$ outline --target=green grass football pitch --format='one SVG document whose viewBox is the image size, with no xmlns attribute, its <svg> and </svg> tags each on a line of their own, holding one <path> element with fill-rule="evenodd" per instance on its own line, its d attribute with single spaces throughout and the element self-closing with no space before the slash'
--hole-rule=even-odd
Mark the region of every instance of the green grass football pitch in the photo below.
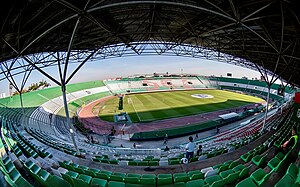
<svg viewBox="0 0 300 187">
<path fill-rule="evenodd" d="M 194 90 L 190 91 L 178 91 L 162 92 L 146 93 L 126 95 L 123 100 L 124 107 L 122 111 L 118 109 L 119 98 L 113 98 L 101 104 L 99 115 L 101 119 L 108 121 L 113 121 L 113 116 L 118 113 L 123 112 L 127 112 L 133 122 L 142 122 L 159 120 L 192 115 L 239 107 L 255 103 L 264 102 L 261 98 L 241 94 L 222 90 Z M 205 94 L 213 96 L 213 98 L 195 98 L 190 95 L 194 94 Z"/>
</svg>

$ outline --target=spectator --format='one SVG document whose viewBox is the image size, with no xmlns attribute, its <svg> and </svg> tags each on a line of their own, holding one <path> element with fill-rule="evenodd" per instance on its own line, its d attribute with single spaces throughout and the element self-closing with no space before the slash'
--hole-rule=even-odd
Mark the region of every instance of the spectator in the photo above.
<svg viewBox="0 0 300 187">
<path fill-rule="evenodd" d="M 298 140 L 298 136 L 297 131 L 295 126 L 293 126 L 292 131 L 292 135 L 289 139 L 289 140 L 285 142 L 285 143 L 280 146 L 280 148 L 276 149 L 274 155 L 274 156 L 278 153 L 280 152 L 284 154 L 285 154 L 296 147 Z"/>
<path fill-rule="evenodd" d="M 123 148 L 123 145 L 122 144 L 119 146 Z"/>
<path fill-rule="evenodd" d="M 191 135 L 189 138 L 189 142 L 186 146 L 185 149 L 186 147 L 186 157 L 188 160 L 193 157 L 194 153 L 195 146 L 196 146 L 194 142 L 193 143 L 193 138 Z"/>
<path fill-rule="evenodd" d="M 216 126 L 216 132 L 219 133 L 219 131 L 220 131 L 218 126 Z"/>
<path fill-rule="evenodd" d="M 166 133 L 164 140 L 164 144 L 167 144 L 168 140 L 168 135 Z"/>
<path fill-rule="evenodd" d="M 111 131 L 110 135 L 113 136 L 115 135 L 116 131 L 113 125 Z"/>
<path fill-rule="evenodd" d="M 195 139 L 198 139 L 198 132 L 195 136 Z"/>
<path fill-rule="evenodd" d="M 134 142 L 133 147 L 134 148 L 136 148 L 136 144 Z"/>
<path fill-rule="evenodd" d="M 170 150 L 168 146 L 167 145 L 164 149 L 164 151 L 169 151 Z"/>
<path fill-rule="evenodd" d="M 200 144 L 197 151 L 197 156 L 201 156 L 200 155 L 202 152 L 202 145 Z"/>
</svg>

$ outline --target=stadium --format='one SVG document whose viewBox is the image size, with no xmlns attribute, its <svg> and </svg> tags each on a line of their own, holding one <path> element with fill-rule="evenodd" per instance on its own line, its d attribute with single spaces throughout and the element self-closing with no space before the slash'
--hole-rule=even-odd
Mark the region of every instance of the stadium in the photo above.
<svg viewBox="0 0 300 187">
<path fill-rule="evenodd" d="M 0 44 L 2 48 L 0 56 L 0 84 L 9 85 L 8 96 L 0 99 L 0 170 L 0 186 L 25 187 L 29 186 L 44 187 L 157 187 L 214 187 L 299 186 L 299 161 L 300 147 L 298 136 L 300 129 L 299 59 L 300 13 L 295 2 L 291 1 L 250 0 L 198 1 L 165 0 L 161 1 L 98 1 L 94 0 L 74 2 L 66 0 L 42 1 L 6 2 L 1 14 Z M 208 75 L 197 66 L 193 72 L 172 72 L 172 66 L 164 65 L 165 57 L 180 58 L 191 59 L 215 61 L 257 72 L 260 78 L 233 77 L 237 72 L 229 72 L 220 64 L 212 66 L 215 72 L 224 72 L 225 76 Z M 99 72 L 107 66 L 112 67 L 107 73 L 109 78 L 71 83 L 77 75 L 78 80 L 84 80 L 78 72 L 91 63 L 98 64 L 92 68 Z M 108 61 L 143 56 L 135 63 L 145 65 L 138 72 L 125 75 L 125 66 L 113 67 Z M 148 72 L 155 67 L 142 60 L 158 55 L 162 60 L 156 72 Z M 191 141 L 193 146 L 192 157 L 188 156 Z M 47 80 L 34 83 L 38 77 L 43 77 Z M 1 86 L 1 97 L 7 92 Z M 137 67 L 128 65 L 132 72 Z M 165 68 L 167 72 L 160 72 Z"/>
</svg>

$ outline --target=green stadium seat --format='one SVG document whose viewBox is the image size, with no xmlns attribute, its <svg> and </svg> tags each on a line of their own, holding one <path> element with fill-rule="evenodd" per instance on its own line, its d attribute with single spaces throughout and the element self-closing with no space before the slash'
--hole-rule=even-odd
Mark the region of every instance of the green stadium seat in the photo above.
<svg viewBox="0 0 300 187">
<path fill-rule="evenodd" d="M 223 163 L 216 165 L 211 168 L 215 169 L 218 169 L 225 164 Z"/>
<path fill-rule="evenodd" d="M 189 181 L 186 183 L 186 187 L 204 187 L 205 185 L 204 180 L 202 179 L 196 179 L 198 180 Z"/>
<path fill-rule="evenodd" d="M 84 170 L 84 174 L 88 175 L 92 177 L 96 177 L 96 173 L 88 169 L 89 170 Z"/>
<path fill-rule="evenodd" d="M 276 183 L 275 187 L 283 187 L 292 186 L 290 187 L 294 186 L 295 181 L 293 179 L 290 175 L 286 174 Z"/>
<path fill-rule="evenodd" d="M 94 173 L 100 173 L 101 171 L 101 170 L 93 168 L 89 168 L 89 171 L 92 171 Z"/>
<path fill-rule="evenodd" d="M 137 162 L 138 166 L 148 166 L 148 164 L 149 166 L 148 161 L 139 161 L 141 162 Z"/>
<path fill-rule="evenodd" d="M 174 182 L 175 183 L 184 182 L 188 182 L 190 180 L 189 176 L 185 173 L 175 173 L 177 174 L 173 174 Z"/>
<path fill-rule="evenodd" d="M 106 180 L 101 179 L 97 178 L 93 178 L 91 182 L 91 187 L 106 187 L 108 183 Z"/>
<path fill-rule="evenodd" d="M 141 175 L 139 174 L 135 174 L 129 173 L 125 176 L 130 177 L 136 177 L 140 179 L 141 177 Z"/>
<path fill-rule="evenodd" d="M 25 166 L 29 168 L 29 169 L 34 165 L 36 164 L 31 160 L 27 160 L 29 161 L 25 162 Z"/>
<path fill-rule="evenodd" d="M 88 170 L 89 168 L 90 167 L 80 165 L 80 166 L 77 167 L 81 169 L 84 170 Z"/>
<path fill-rule="evenodd" d="M 216 181 L 212 183 L 213 184 L 209 186 L 211 187 L 224 187 L 226 183 L 227 182 L 223 179 Z"/>
<path fill-rule="evenodd" d="M 234 172 L 234 171 L 230 169 L 225 171 L 224 171 L 219 174 L 220 175 L 222 179 L 224 179 L 226 184 L 232 183 L 238 180 L 239 176 L 239 172 Z"/>
<path fill-rule="evenodd" d="M 109 160 L 109 164 L 116 164 L 116 166 L 119 162 L 119 161 L 115 159 L 113 160 Z"/>
<path fill-rule="evenodd" d="M 258 187 L 254 181 L 253 182 L 252 178 L 249 177 L 245 179 L 240 182 L 235 186 L 237 187 Z"/>
<path fill-rule="evenodd" d="M 125 183 L 124 182 L 110 181 L 109 180 L 108 187 L 125 187 Z"/>
<path fill-rule="evenodd" d="M 10 161 L 11 163 L 11 160 L 9 156 L 4 157 L 6 158 L 2 157 L 1 160 L 2 164 L 5 165 L 7 165 Z"/>
<path fill-rule="evenodd" d="M 105 173 L 95 173 L 97 178 L 103 179 L 106 180 L 110 180 L 110 175 L 109 175 Z"/>
<path fill-rule="evenodd" d="M 70 165 L 74 168 L 78 168 L 80 166 L 78 164 L 71 162 L 68 164 Z"/>
<path fill-rule="evenodd" d="M 156 186 L 156 175 L 154 174 L 145 174 L 141 176 L 140 183 L 143 185 L 147 185 Z"/>
<path fill-rule="evenodd" d="M 59 166 L 65 168 L 66 168 L 66 164 L 64 162 L 58 161 Z"/>
<path fill-rule="evenodd" d="M 73 166 L 74 169 L 73 170 L 78 173 L 80 174 L 84 174 L 84 170 L 83 169 L 79 167 L 75 167 Z"/>
<path fill-rule="evenodd" d="M 108 175 L 111 175 L 113 173 L 110 171 L 102 170 L 99 172 L 104 173 Z M 117 175 L 118 175 L 118 174 L 117 173 Z M 124 176 L 125 176 L 125 175 L 124 174 Z"/>
<path fill-rule="evenodd" d="M 254 156 L 251 160 L 256 166 L 261 167 L 264 163 L 266 160 L 267 154 L 263 156 L 258 155 Z"/>
<path fill-rule="evenodd" d="M 35 163 L 30 169 L 31 172 L 35 174 L 37 174 L 41 169 L 42 168 L 37 165 Z"/>
<path fill-rule="evenodd" d="M 279 160 L 281 160 L 286 156 L 280 152 L 275 155 L 275 157 Z"/>
<path fill-rule="evenodd" d="M 11 180 L 8 176 L 4 176 L 5 179 L 8 184 L 13 187 L 24 187 L 22 186 L 27 187 L 33 187 L 33 185 L 32 185 L 22 177 L 20 177 L 15 181 Z"/>
<path fill-rule="evenodd" d="M 225 178 L 230 174 L 234 173 L 233 170 L 229 169 L 228 170 L 220 172 L 219 175 L 220 177 L 224 179 Z"/>
<path fill-rule="evenodd" d="M 194 162 L 198 161 L 198 157 L 192 157 L 194 158 L 190 158 L 189 162 Z"/>
<path fill-rule="evenodd" d="M 91 182 L 92 178 L 92 177 L 84 174 L 80 174 L 77 178 L 78 179 L 80 179 L 84 181 L 89 184 Z"/>
<path fill-rule="evenodd" d="M 4 164 L 4 168 L 8 174 L 9 173 L 16 167 L 14 165 L 11 161 L 9 162 L 5 165 Z"/>
<path fill-rule="evenodd" d="M 67 174 L 61 173 L 63 179 L 69 183 L 73 186 L 74 186 L 74 182 L 73 178 L 69 175 Z"/>
<path fill-rule="evenodd" d="M 228 169 L 229 164 L 227 164 L 223 163 L 222 165 L 218 166 L 219 168 L 218 169 L 218 173 L 219 173 Z"/>
<path fill-rule="evenodd" d="M 291 163 L 287 170 L 286 174 L 290 175 L 293 179 L 295 181 L 298 179 L 299 182 L 300 180 L 300 175 L 298 178 L 299 173 L 299 167 L 298 167 L 293 163 Z"/>
<path fill-rule="evenodd" d="M 249 174 L 250 170 L 250 169 L 252 165 L 248 165 L 250 166 L 243 168 L 245 169 L 242 169 L 239 175 L 239 179 L 243 179 L 244 178 Z"/>
<path fill-rule="evenodd" d="M 157 177 L 157 184 L 158 186 L 167 185 L 173 184 L 173 181 L 172 174 L 158 174 Z"/>
<path fill-rule="evenodd" d="M 262 186 L 267 182 L 269 178 L 272 173 L 272 172 L 267 173 L 261 168 L 258 169 L 250 175 L 250 179 L 251 177 L 258 186 Z"/>
<path fill-rule="evenodd" d="M 206 175 L 198 170 L 196 170 L 188 172 L 188 176 L 190 177 L 190 180 L 203 179 L 204 179 L 204 175 Z"/>
<path fill-rule="evenodd" d="M 137 166 L 138 164 L 138 162 L 136 161 L 129 161 L 128 164 L 130 166 Z"/>
<path fill-rule="evenodd" d="M 79 175 L 79 173 L 72 171 L 68 171 L 64 174 L 66 174 L 73 178 L 77 178 Z"/>
<path fill-rule="evenodd" d="M 269 161 L 267 165 L 274 171 L 276 172 L 280 169 L 283 164 L 283 160 L 280 160 L 276 157 L 273 158 Z"/>
<path fill-rule="evenodd" d="M 181 160 L 180 159 L 176 159 L 174 160 L 169 160 L 169 165 L 175 165 L 180 164 Z"/>
<path fill-rule="evenodd" d="M 170 176 L 169 178 L 157 178 L 157 185 L 160 186 L 173 184 L 173 180 Z"/>
<path fill-rule="evenodd" d="M 140 178 L 138 177 L 131 177 L 127 176 L 124 178 L 124 181 L 127 185 L 127 183 L 132 184 L 140 184 Z"/>
<path fill-rule="evenodd" d="M 74 183 L 74 187 L 89 187 L 90 185 L 90 183 L 92 179 L 92 177 L 82 174 L 81 174 L 77 177 L 79 178 L 75 178 L 73 179 Z"/>
<path fill-rule="evenodd" d="M 159 166 L 159 161 L 149 161 L 149 166 Z"/>
<path fill-rule="evenodd" d="M 16 168 L 14 168 L 9 174 L 10 179 L 14 182 L 15 182 L 22 176 L 20 174 Z"/>
<path fill-rule="evenodd" d="M 244 165 L 240 164 L 236 166 L 232 169 L 234 172 L 239 172 L 243 170 L 245 167 Z"/>
<path fill-rule="evenodd" d="M 123 182 L 124 181 L 124 177 L 119 175 L 112 174 L 111 176 L 110 174 L 110 180 L 113 181 Z"/>
<path fill-rule="evenodd" d="M 205 184 L 206 183 L 210 185 L 211 185 L 215 182 L 217 181 L 221 181 L 222 179 L 219 175 L 216 175 L 212 176 L 205 178 L 204 182 L 205 180 Z"/>
<path fill-rule="evenodd" d="M 240 156 L 241 159 L 246 163 L 250 161 L 254 155 L 254 152 L 248 151 L 250 152 L 248 152 L 245 154 Z"/>
<path fill-rule="evenodd" d="M 115 172 L 111 174 L 115 175 L 120 176 L 124 178 L 126 175 L 125 173 L 119 172 Z"/>
<path fill-rule="evenodd" d="M 279 139 L 275 141 L 273 145 L 277 148 L 279 148 L 281 145 L 281 139 L 280 141 Z"/>
<path fill-rule="evenodd" d="M 230 184 L 235 182 L 238 181 L 239 177 L 239 173 L 237 171 L 236 173 L 232 173 L 230 174 L 224 179 L 226 184 Z"/>
<path fill-rule="evenodd" d="M 36 176 L 34 173 L 34 176 L 36 179 L 37 180 L 44 186 L 48 185 L 47 184 L 47 181 L 50 179 L 51 175 L 50 173 L 43 169 L 42 168 Z"/>
<path fill-rule="evenodd" d="M 182 182 L 178 183 L 169 185 L 165 185 L 164 187 L 186 187 L 186 183 Z"/>
<path fill-rule="evenodd" d="M 239 164 L 238 161 L 233 161 L 233 163 L 232 161 L 228 167 L 228 169 L 232 169 Z"/>
</svg>

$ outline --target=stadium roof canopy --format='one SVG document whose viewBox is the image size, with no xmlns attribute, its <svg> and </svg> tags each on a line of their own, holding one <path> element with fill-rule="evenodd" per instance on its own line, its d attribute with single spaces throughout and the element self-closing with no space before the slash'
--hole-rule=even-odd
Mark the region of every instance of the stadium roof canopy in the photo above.
<svg viewBox="0 0 300 187">
<path fill-rule="evenodd" d="M 42 69 L 46 67 L 57 65 L 62 68 L 61 78 L 64 83 L 68 82 L 76 72 L 86 61 L 91 60 L 130 55 L 165 54 L 183 56 L 188 56 L 218 60 L 259 70 L 264 75 L 271 72 L 276 74 L 270 82 L 282 78 L 293 84 L 300 85 L 299 79 L 300 67 L 300 13 L 297 1 L 289 0 L 152 0 L 93 0 L 83 1 L 59 0 L 53 1 L 45 0 L 2 1 L 0 20 L 1 24 L 0 37 L 1 50 L 0 59 L 1 74 L 7 78 L 17 74 L 36 69 L 48 76 Z M 78 63 L 78 68 L 67 78 L 67 68 L 69 63 Z"/>
</svg>

